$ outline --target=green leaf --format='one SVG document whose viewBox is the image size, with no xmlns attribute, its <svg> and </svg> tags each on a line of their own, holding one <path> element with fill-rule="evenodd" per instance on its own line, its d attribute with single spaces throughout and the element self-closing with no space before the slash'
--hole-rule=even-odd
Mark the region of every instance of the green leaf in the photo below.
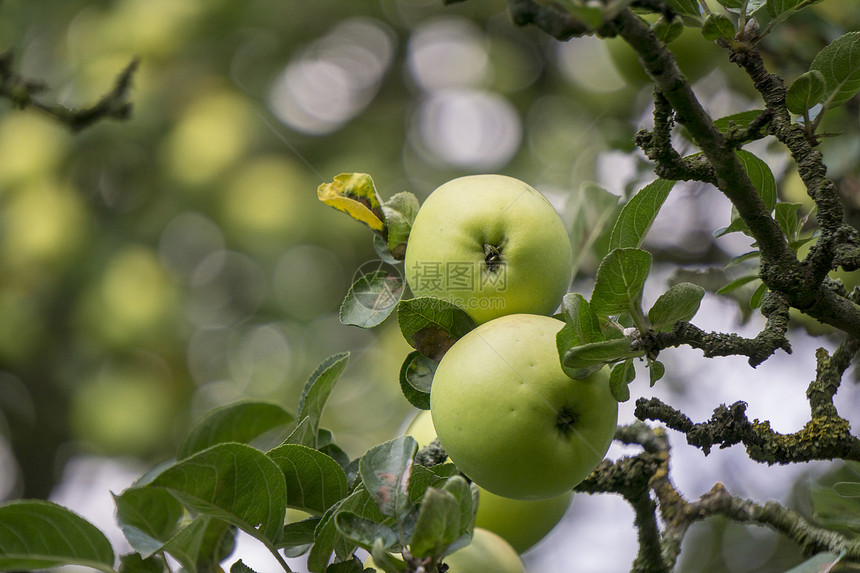
<svg viewBox="0 0 860 573">
<path fill-rule="evenodd" d="M 574 276 L 588 259 L 595 255 L 595 246 L 598 240 L 613 222 L 618 212 L 618 205 L 619 197 L 595 185 L 587 184 L 581 187 L 578 193 L 574 193 L 570 197 L 569 208 L 575 215 L 570 235 L 572 250 L 574 254 L 573 272 Z"/>
<path fill-rule="evenodd" d="M 842 559 L 843 555 L 830 552 L 819 553 L 795 567 L 785 573 L 827 573 L 833 570 L 833 567 L 839 563 Z"/>
<path fill-rule="evenodd" d="M 407 192 L 401 192 L 393 196 L 383 204 L 382 209 L 384 214 L 387 231 L 388 250 L 395 259 L 400 260 L 404 259 L 408 240 L 413 223 L 420 207 L 419 202 L 414 194 Z"/>
<path fill-rule="evenodd" d="M 286 487 L 283 473 L 275 463 L 260 451 L 242 444 L 219 444 L 196 454 L 167 469 L 154 479 L 148 487 L 160 487 L 169 491 L 187 506 L 201 513 L 222 519 L 237 526 L 241 529 L 271 546 L 277 541 L 282 531 L 285 513 Z"/>
<path fill-rule="evenodd" d="M 665 18 L 665 16 L 660 16 L 654 23 L 652 26 L 652 30 L 660 41 L 665 44 L 669 44 L 680 36 L 684 29 L 684 25 L 680 18 L 674 18 L 670 21 Z"/>
<path fill-rule="evenodd" d="M 330 442 L 319 445 L 316 449 L 332 458 L 347 474 L 349 483 L 349 476 L 348 469 L 352 461 L 346 451 L 336 444 Z M 321 430 L 321 434 L 323 431 L 327 432 L 327 430 Z"/>
<path fill-rule="evenodd" d="M 781 17 L 781 19 L 788 16 L 788 14 L 806 6 L 817 3 L 820 0 L 767 0 L 767 7 L 769 15 L 773 18 Z"/>
<path fill-rule="evenodd" d="M 458 501 L 461 515 L 461 535 L 447 547 L 445 554 L 448 555 L 470 544 L 472 540 L 479 500 L 480 489 L 475 483 L 467 483 L 461 474 L 457 473 L 449 478 L 442 489 L 453 494 Z"/>
<path fill-rule="evenodd" d="M 211 573 L 218 570 L 218 565 L 232 553 L 235 547 L 235 527 L 224 521 L 206 516 L 199 516 L 182 528 L 165 546 L 165 550 L 183 565 L 184 570 L 190 573 Z"/>
<path fill-rule="evenodd" d="M 398 321 L 402 334 L 410 345 L 427 357 L 438 361 L 456 341 L 474 328 L 475 324 L 466 312 L 449 302 L 435 297 L 419 297 L 399 302 L 398 308 Z"/>
<path fill-rule="evenodd" d="M 741 164 L 749 177 L 759 196 L 769 211 L 773 211 L 777 203 L 776 181 L 770 169 L 766 163 L 748 151 L 740 149 L 735 152 Z M 730 233 L 741 232 L 750 235 L 746 222 L 741 217 L 736 207 L 732 205 L 732 215 L 730 225 L 714 232 L 714 237 L 721 237 Z"/>
<path fill-rule="evenodd" d="M 406 563 L 394 557 L 384 549 L 382 542 L 374 544 L 371 550 L 371 555 L 374 562 L 376 571 L 386 573 L 393 572 L 398 573 L 406 570 Z"/>
<path fill-rule="evenodd" d="M 359 485 L 348 497 L 335 506 L 326 511 L 316 528 L 314 535 L 315 540 L 308 556 L 307 562 L 309 571 L 316 573 L 324 571 L 333 551 L 345 558 L 354 550 L 356 544 L 346 539 L 338 530 L 335 524 L 334 517 L 339 511 L 348 511 L 365 518 L 381 523 L 395 523 L 391 518 L 387 521 L 368 492 L 364 485 Z"/>
<path fill-rule="evenodd" d="M 609 380 L 610 384 L 610 389 L 614 398 L 619 402 L 625 402 L 630 399 L 629 383 L 633 381 L 635 377 L 635 368 L 632 360 L 626 360 L 612 367 Z"/>
<path fill-rule="evenodd" d="M 430 392 L 433 378 L 438 362 L 426 357 L 417 350 L 408 354 L 400 370 L 399 379 L 402 392 L 409 402 L 417 408 L 426 410 L 430 409 Z"/>
<path fill-rule="evenodd" d="M 382 323 L 396 308 L 404 292 L 404 282 L 401 276 L 394 267 L 377 261 L 378 269 L 360 274 L 357 280 L 352 284 L 339 309 L 339 318 L 342 324 L 367 328 L 372 328 Z"/>
<path fill-rule="evenodd" d="M 723 267 L 727 269 L 737 265 L 748 260 L 759 258 L 761 254 L 759 250 L 754 250 L 734 257 Z M 781 203 L 777 205 L 777 212 L 779 212 L 779 206 L 783 204 Z"/>
<path fill-rule="evenodd" d="M 766 6 L 766 0 L 718 0 L 718 2 L 726 8 L 730 12 L 739 14 L 743 6 L 746 5 L 746 14 L 750 16 Z"/>
<path fill-rule="evenodd" d="M 805 113 L 816 105 L 821 102 L 826 90 L 826 81 L 823 74 L 817 70 L 811 70 L 797 77 L 786 92 L 786 106 L 790 112 L 799 115 Z"/>
<path fill-rule="evenodd" d="M 249 443 L 264 434 L 276 430 L 284 430 L 275 443 L 281 442 L 286 435 L 285 428 L 295 421 L 295 417 L 276 404 L 266 402 L 248 401 L 228 405 L 214 409 L 192 426 L 179 448 L 177 459 L 184 459 L 215 444 L 228 442 Z"/>
<path fill-rule="evenodd" d="M 762 283 L 756 290 L 751 297 L 750 302 L 750 306 L 752 309 L 756 309 L 760 307 L 764 296 L 768 290 L 767 284 Z"/>
<path fill-rule="evenodd" d="M 816 233 L 811 236 L 800 239 L 789 241 L 789 245 L 792 250 L 796 252 L 804 245 L 818 238 L 818 230 Z"/>
<path fill-rule="evenodd" d="M 860 533 L 860 498 L 843 496 L 836 492 L 834 488 L 811 483 L 809 487 L 809 495 L 813 510 L 813 515 L 817 523 L 825 527 L 855 534 Z"/>
<path fill-rule="evenodd" d="M 406 515 L 412 508 L 408 488 L 414 456 L 418 448 L 417 442 L 410 436 L 401 436 L 370 449 L 362 457 L 358 468 L 364 485 L 384 515 L 400 517 Z"/>
<path fill-rule="evenodd" d="M 92 524 L 72 511 L 51 502 L 35 500 L 9 502 L 0 506 L 0 571 L 41 569 L 63 565 L 78 565 L 112 573 L 115 558 L 113 550 L 106 536 Z"/>
<path fill-rule="evenodd" d="M 600 327 L 600 322 L 587 300 L 580 293 L 569 293 L 563 297 L 562 306 L 562 314 L 566 324 L 559 336 L 564 332 L 563 338 L 572 343 L 567 345 L 565 349 L 571 346 L 604 341 L 605 337 Z"/>
<path fill-rule="evenodd" d="M 697 0 L 667 0 L 667 4 L 675 11 L 683 15 L 700 16 L 700 8 Z"/>
<path fill-rule="evenodd" d="M 734 280 L 716 291 L 716 294 L 723 295 L 735 290 L 755 280 L 760 279 L 758 274 L 753 275 L 747 275 Z"/>
<path fill-rule="evenodd" d="M 733 39 L 736 33 L 734 22 L 725 15 L 718 13 L 711 13 L 706 17 L 702 27 L 702 35 L 709 41 L 714 41 L 720 39 Z"/>
<path fill-rule="evenodd" d="M 331 356 L 321 363 L 306 383 L 299 403 L 299 414 L 298 419 L 302 422 L 308 417 L 308 429 L 314 436 L 318 435 L 320 418 L 326 402 L 335 384 L 347 365 L 349 353 L 342 353 Z"/>
<path fill-rule="evenodd" d="M 704 288 L 687 282 L 683 282 L 674 285 L 661 295 L 649 311 L 648 317 L 653 329 L 659 331 L 671 331 L 677 321 L 689 321 L 698 311 L 705 292 Z"/>
<path fill-rule="evenodd" d="M 252 568 L 247 565 L 240 559 L 232 564 L 230 569 L 230 573 L 256 573 Z"/>
<path fill-rule="evenodd" d="M 766 0 L 747 0 L 747 15 L 753 15 L 766 6 Z"/>
<path fill-rule="evenodd" d="M 602 365 L 615 362 L 622 359 L 638 357 L 643 355 L 644 351 L 631 349 L 629 339 L 625 337 L 596 343 L 587 344 L 570 348 L 563 357 L 563 362 L 566 367 L 575 371 L 591 369 L 596 365 Z"/>
<path fill-rule="evenodd" d="M 736 153 L 740 161 L 756 189 L 760 197 L 769 211 L 773 211 L 777 202 L 777 188 L 775 179 L 772 172 L 766 163 L 751 153 L 745 150 L 737 150 Z"/>
<path fill-rule="evenodd" d="M 365 568 L 357 556 L 354 555 L 346 561 L 341 561 L 329 564 L 325 569 L 325 573 L 363 573 Z"/>
<path fill-rule="evenodd" d="M 749 230 L 745 221 L 740 216 L 736 208 L 733 205 L 732 209 L 731 222 L 729 226 L 714 231 L 713 236 L 716 238 L 735 232 L 742 232 L 749 235 Z"/>
<path fill-rule="evenodd" d="M 758 118 L 765 111 L 761 110 L 749 110 L 720 118 L 714 121 L 714 126 L 723 133 L 725 133 L 730 129 L 733 124 L 741 128 L 745 128 L 749 126 L 751 122 Z"/>
<path fill-rule="evenodd" d="M 676 181 L 672 180 L 657 179 L 644 187 L 625 204 L 620 213 L 612 230 L 609 245 L 610 250 L 618 248 L 639 248 Z"/>
<path fill-rule="evenodd" d="M 317 450 L 299 444 L 283 444 L 267 453 L 268 457 L 274 461 L 284 474 L 286 485 L 286 502 L 287 506 L 322 515 L 330 507 L 345 497 L 348 492 L 346 474 L 339 464 L 329 456 Z"/>
<path fill-rule="evenodd" d="M 387 241 L 381 235 L 375 234 L 373 236 L 373 244 L 374 250 L 381 262 L 393 265 L 397 265 L 400 261 L 392 256 L 389 250 Z"/>
<path fill-rule="evenodd" d="M 449 478 L 456 475 L 460 475 L 454 464 L 450 462 L 446 462 L 429 468 L 419 465 L 413 465 L 412 472 L 409 483 L 409 491 L 410 499 L 415 505 L 419 505 L 427 489 L 431 487 L 442 488 Z"/>
<path fill-rule="evenodd" d="M 417 557 L 421 558 L 440 554 L 452 543 L 460 537 L 462 528 L 461 516 L 458 502 L 454 495 L 446 491 L 434 488 L 429 488 L 423 497 L 415 527 L 410 540 L 410 551 Z"/>
<path fill-rule="evenodd" d="M 297 557 L 307 552 L 315 540 L 315 531 L 322 519 L 319 517 L 312 517 L 299 521 L 288 523 L 284 528 L 283 534 L 278 544 L 278 548 L 289 558 Z"/>
<path fill-rule="evenodd" d="M 385 230 L 384 215 L 379 197 L 372 179 L 368 174 L 360 173 L 344 173 L 335 176 L 333 182 L 321 184 L 318 188 L 318 199 L 324 203 L 348 214 L 353 218 L 367 225 L 375 232 L 381 233 Z"/>
<path fill-rule="evenodd" d="M 317 434 L 313 429 L 311 425 L 311 420 L 309 416 L 306 416 L 301 419 L 294 429 L 286 439 L 284 443 L 305 445 L 305 446 L 316 449 L 318 447 L 317 442 Z"/>
<path fill-rule="evenodd" d="M 665 374 L 665 366 L 661 362 L 657 361 L 653 361 L 649 360 L 648 367 L 649 367 L 650 385 L 652 388 Z"/>
<path fill-rule="evenodd" d="M 368 550 L 373 546 L 377 539 L 382 540 L 383 547 L 387 549 L 395 546 L 398 542 L 398 535 L 390 526 L 357 515 L 349 511 L 340 511 L 335 514 L 334 522 L 337 529 L 342 535 L 364 548 Z"/>
<path fill-rule="evenodd" d="M 826 84 L 826 88 L 823 100 L 825 109 L 831 109 L 845 103 L 860 91 L 860 32 L 854 30 L 836 39 L 817 54 L 810 66 L 810 70 L 817 70 L 823 74 Z"/>
<path fill-rule="evenodd" d="M 833 487 L 834 491 L 839 495 L 846 498 L 860 498 L 860 483 L 854 482 L 836 482 Z"/>
<path fill-rule="evenodd" d="M 611 251 L 603 260 L 598 268 L 595 284 L 590 302 L 591 307 L 598 316 L 605 316 L 636 312 L 640 305 L 644 284 L 650 271 L 651 259 L 651 254 L 643 250 L 631 248 L 622 248 Z"/>
<path fill-rule="evenodd" d="M 800 226 L 798 218 L 798 213 L 803 204 L 799 203 L 791 203 L 781 202 L 776 205 L 775 217 L 781 229 L 789 241 L 795 240 Z"/>
<path fill-rule="evenodd" d="M 184 511 L 179 501 L 166 490 L 149 488 L 129 488 L 119 495 L 114 495 L 115 504 L 117 509 L 117 520 L 130 546 L 145 559 L 162 550 L 164 545 L 176 532 Z"/>
<path fill-rule="evenodd" d="M 569 293 L 563 298 L 562 307 L 562 314 L 565 324 L 556 336 L 556 344 L 560 358 L 564 356 L 568 349 L 588 343 L 605 341 L 605 337 L 600 327 L 600 322 L 597 316 L 592 310 L 587 300 L 578 293 Z M 575 379 L 587 377 L 603 367 L 601 362 L 584 369 L 570 369 L 562 362 L 562 368 L 568 376 Z"/>
<path fill-rule="evenodd" d="M 121 556 L 118 573 L 162 573 L 166 570 L 166 565 L 163 559 L 158 556 L 144 559 L 139 553 L 132 553 Z"/>
</svg>

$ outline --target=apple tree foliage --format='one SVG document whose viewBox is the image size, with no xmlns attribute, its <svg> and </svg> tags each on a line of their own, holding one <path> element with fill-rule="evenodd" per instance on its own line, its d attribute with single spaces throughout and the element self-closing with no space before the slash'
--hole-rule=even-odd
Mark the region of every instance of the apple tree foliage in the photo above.
<svg viewBox="0 0 860 573">
<path fill-rule="evenodd" d="M 778 351 L 792 352 L 787 336 L 792 309 L 844 334 L 836 352 L 817 351 L 817 375 L 807 388 L 811 420 L 796 434 L 778 434 L 768 424 L 747 419 L 743 401 L 717 408 L 708 421 L 696 422 L 660 399 L 637 399 L 636 422 L 617 428 L 616 441 L 641 446 L 641 453 L 602 463 L 575 491 L 619 494 L 633 506 L 640 547 L 633 571 L 672 571 L 686 533 L 693 524 L 712 515 L 771 527 L 794 541 L 810 559 L 795 570 L 809 572 L 860 561 L 856 527 L 858 483 L 846 482 L 816 492 L 817 524 L 773 501 L 762 505 L 734 496 L 719 483 L 697 500 L 687 500 L 673 484 L 669 470 L 670 454 L 665 429 L 644 424 L 647 419 L 685 434 L 689 444 L 704 451 L 743 444 L 750 458 L 770 465 L 822 460 L 860 461 L 860 442 L 834 404 L 834 395 L 860 347 L 860 294 L 828 276 L 833 270 L 860 270 L 860 232 L 844 221 L 840 190 L 828 177 L 819 147 L 824 138 L 839 135 L 821 131 L 826 114 L 853 101 L 860 88 L 860 32 L 836 36 L 790 84 L 767 69 L 759 43 L 795 13 L 815 4 L 816 0 L 718 0 L 719 6 L 693 0 L 508 0 L 510 15 L 518 25 L 533 25 L 560 41 L 584 35 L 624 39 L 637 53 L 653 85 L 653 128 L 638 131 L 634 142 L 652 164 L 656 177 L 618 206 L 618 198 L 594 186 L 582 191 L 588 200 L 573 228 L 589 237 L 583 244 L 606 241 L 589 299 L 574 291 L 564 297 L 559 316 L 565 323 L 556 338 L 561 365 L 570 378 L 580 378 L 609 365 L 612 393 L 620 402 L 630 399 L 629 384 L 639 375 L 656 385 L 667 372 L 658 355 L 682 344 L 701 350 L 706 358 L 742 354 L 754 368 Z M 238 530 L 257 538 L 288 572 L 286 558 L 305 555 L 310 572 L 362 572 L 356 550 L 364 548 L 385 571 L 432 571 L 449 553 L 468 544 L 478 501 L 476 491 L 439 452 L 421 450 L 409 436 L 385 442 L 352 460 L 321 424 L 325 404 L 349 360 L 347 353 L 325 360 L 308 379 L 294 411 L 270 402 L 245 400 L 211 411 L 190 429 L 173 458 L 157 466 L 115 497 L 118 522 L 134 552 L 117 557 L 105 535 L 80 516 L 52 502 L 23 500 L 0 505 L 0 570 L 28 570 L 71 564 L 108 572 L 159 572 L 168 570 L 167 555 L 190 572 L 214 571 L 233 550 Z M 318 199 L 369 226 L 380 265 L 351 285 L 339 313 L 343 325 L 377 327 L 395 311 L 402 334 L 414 349 L 404 360 L 399 379 L 406 400 L 427 410 L 434 369 L 448 348 L 475 326 L 464 310 L 437 298 L 407 298 L 398 268 L 420 203 L 409 191 L 382 199 L 368 174 L 350 173 L 319 186 Z M 679 181 L 708 182 L 731 200 L 732 208 L 716 237 L 739 232 L 750 239 L 750 251 L 728 263 L 750 271 L 717 287 L 678 280 L 645 309 L 642 292 L 650 278 L 653 256 L 642 245 L 661 208 Z M 688 28 L 724 49 L 725 56 L 744 71 L 759 95 L 759 107 L 726 117 L 711 118 L 666 45 Z M 118 80 L 115 89 L 91 108 L 72 111 L 42 98 L 40 87 L 15 73 L 8 58 L 0 60 L 1 94 L 20 107 L 37 106 L 77 130 L 101 119 L 128 114 L 127 89 L 135 63 Z M 764 329 L 754 338 L 701 330 L 693 322 L 707 288 L 727 296 L 750 284 L 755 287 L 746 304 L 766 317 Z M 814 224 L 798 203 L 781 201 L 770 165 L 743 147 L 766 138 L 786 148 L 814 205 Z M 673 143 L 682 136 L 693 142 L 698 150 L 682 156 Z M 303 510 L 309 517 L 288 522 L 287 508 Z M 239 560 L 230 572 L 252 571 Z"/>
</svg>

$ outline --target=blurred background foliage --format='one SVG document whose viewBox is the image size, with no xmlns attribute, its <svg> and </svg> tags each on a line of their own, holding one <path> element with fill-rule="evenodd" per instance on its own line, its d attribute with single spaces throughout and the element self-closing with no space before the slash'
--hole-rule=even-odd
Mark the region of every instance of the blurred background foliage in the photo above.
<svg viewBox="0 0 860 573">
<path fill-rule="evenodd" d="M 117 74 L 136 56 L 142 61 L 134 80 L 134 115 L 127 122 L 102 122 L 78 134 L 37 112 L 16 110 L 0 102 L 0 499 L 49 496 L 61 479 L 66 463 L 81 456 L 120 458 L 142 466 L 170 456 L 188 423 L 213 406 L 248 397 L 271 399 L 294 408 L 304 382 L 319 360 L 346 349 L 354 355 L 324 420 L 352 457 L 393 435 L 413 411 L 400 394 L 396 375 L 408 348 L 393 323 L 369 332 L 338 324 L 337 310 L 359 264 L 374 258 L 370 235 L 363 226 L 316 202 L 315 187 L 342 172 L 370 172 L 384 198 L 406 189 L 423 197 L 443 181 L 468 173 L 503 172 L 531 182 L 548 196 L 571 225 L 591 183 L 624 197 L 651 178 L 645 158 L 633 151 L 632 135 L 649 122 L 651 90 L 631 50 L 617 40 L 577 39 L 561 44 L 530 28 L 514 28 L 501 0 L 474 0 L 444 8 L 440 0 L 3 0 L 0 4 L 0 50 L 13 50 L 17 72 L 50 84 L 49 96 L 71 107 L 85 106 L 110 89 Z M 690 185 L 676 188 L 647 245 L 664 265 L 722 264 L 750 247 L 743 236 L 713 240 L 711 231 L 728 223 L 730 206 L 712 190 Z M 806 70 L 813 56 L 839 34 L 860 28 L 860 1 L 828 0 L 790 19 L 762 45 L 769 64 L 790 80 Z M 712 115 L 718 117 L 760 105 L 749 83 L 721 50 L 690 29 L 672 46 Z M 860 129 L 856 99 L 828 117 L 825 130 L 843 134 L 822 144 L 830 174 L 841 186 L 853 221 L 860 221 Z M 783 152 L 764 145 L 755 149 L 773 165 L 783 199 L 811 205 Z M 587 290 L 598 256 L 584 248 L 576 284 Z M 688 559 L 686 570 L 780 570 L 763 568 L 734 569 L 716 560 Z"/>
</svg>

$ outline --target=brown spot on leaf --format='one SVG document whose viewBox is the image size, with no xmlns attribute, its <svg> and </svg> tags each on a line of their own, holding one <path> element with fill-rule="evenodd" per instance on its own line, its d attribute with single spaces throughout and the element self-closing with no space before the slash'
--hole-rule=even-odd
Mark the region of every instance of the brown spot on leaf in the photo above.
<svg viewBox="0 0 860 573">
<path fill-rule="evenodd" d="M 446 352 L 453 346 L 457 339 L 445 330 L 437 327 L 428 326 L 416 332 L 412 336 L 412 343 L 413 347 L 427 357 L 437 361 L 441 359 Z"/>
</svg>

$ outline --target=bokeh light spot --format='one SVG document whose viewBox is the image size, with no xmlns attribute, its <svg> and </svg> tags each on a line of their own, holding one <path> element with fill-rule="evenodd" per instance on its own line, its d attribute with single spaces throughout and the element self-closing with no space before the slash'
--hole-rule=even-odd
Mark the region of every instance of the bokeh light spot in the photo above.
<svg viewBox="0 0 860 573">
<path fill-rule="evenodd" d="M 437 91 L 422 103 L 414 119 L 413 143 L 432 160 L 440 161 L 451 166 L 479 170 L 494 170 L 500 168 L 510 161 L 519 148 L 522 135 L 521 121 L 516 109 L 506 98 L 492 92 L 468 89 Z"/>
<path fill-rule="evenodd" d="M 241 156 L 246 149 L 251 135 L 249 126 L 254 124 L 248 102 L 239 96 L 224 90 L 214 90 L 210 87 L 205 94 L 193 102 L 167 141 L 163 151 L 168 168 L 177 180 L 189 185 L 199 185 L 207 183 L 220 174 Z"/>
<path fill-rule="evenodd" d="M 60 262 L 81 247 L 85 238 L 86 211 L 82 200 L 73 190 L 53 182 L 42 181 L 22 189 L 9 200 L 2 213 L 2 255 L 6 262 L 14 266 L 30 266 L 34 264 L 51 264 Z"/>
<path fill-rule="evenodd" d="M 269 104 L 275 116 L 292 129 L 312 135 L 323 135 L 337 130 L 361 112 L 375 97 L 381 81 L 393 58 L 395 45 L 393 35 L 380 21 L 358 18 L 343 21 L 324 36 L 313 42 L 287 65 L 274 81 L 269 92 Z"/>
<path fill-rule="evenodd" d="M 418 86 L 426 90 L 432 90 L 459 87 L 479 87 L 485 84 L 490 75 L 489 61 L 486 43 L 483 33 L 473 22 L 460 18 L 444 18 L 431 21 L 421 26 L 411 34 L 407 56 L 407 65 L 411 76 Z"/>
</svg>

